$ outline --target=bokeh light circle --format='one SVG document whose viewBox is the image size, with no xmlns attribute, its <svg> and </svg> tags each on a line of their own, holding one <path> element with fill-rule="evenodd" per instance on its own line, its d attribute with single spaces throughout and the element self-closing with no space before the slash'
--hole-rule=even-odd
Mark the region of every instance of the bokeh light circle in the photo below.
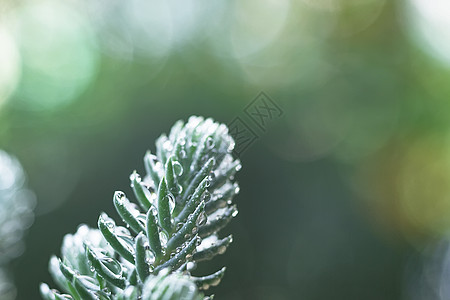
<svg viewBox="0 0 450 300">
<path fill-rule="evenodd" d="M 406 29 L 413 41 L 423 50 L 431 56 L 450 67 L 450 2 L 446 0 L 404 0 L 402 9 L 400 10 L 404 12 L 404 16 Z"/>
<path fill-rule="evenodd" d="M 63 106 L 73 101 L 84 91 L 94 78 L 96 72 L 98 60 L 97 49 L 95 45 L 95 40 L 88 23 L 78 12 L 62 2 L 47 0 L 27 4 L 15 10 L 11 17 L 11 25 L 18 44 L 19 51 L 22 57 L 22 78 L 15 95 L 17 99 L 17 105 L 30 110 L 48 110 Z"/>
</svg>

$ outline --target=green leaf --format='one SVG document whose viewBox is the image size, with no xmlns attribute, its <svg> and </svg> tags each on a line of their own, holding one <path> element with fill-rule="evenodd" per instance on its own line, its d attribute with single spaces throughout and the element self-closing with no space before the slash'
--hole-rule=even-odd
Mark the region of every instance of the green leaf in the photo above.
<svg viewBox="0 0 450 300">
<path fill-rule="evenodd" d="M 135 240 L 136 246 L 135 244 L 136 254 L 136 264 L 135 262 L 136 268 L 137 274 L 138 274 L 141 281 L 144 282 L 146 278 L 150 275 L 150 266 L 147 262 L 147 258 L 145 246 L 145 236 L 143 233 L 139 233 Z"/>
<path fill-rule="evenodd" d="M 132 252 L 119 240 L 112 230 L 115 225 L 105 213 L 99 216 L 98 225 L 99 229 L 106 240 L 117 253 L 118 253 L 131 263 L 134 264 L 134 256 Z"/>
<path fill-rule="evenodd" d="M 165 177 L 167 183 L 167 187 L 171 194 L 176 195 L 178 190 L 176 184 L 173 167 L 173 156 L 170 156 L 166 163 L 165 170 L 166 170 Z"/>
<path fill-rule="evenodd" d="M 135 170 L 130 176 L 131 186 L 133 190 L 135 196 L 138 201 L 138 202 L 143 209 L 147 211 L 152 205 L 150 199 L 149 191 L 142 184 L 140 175 Z"/>
<path fill-rule="evenodd" d="M 225 273 L 226 269 L 224 266 L 222 269 L 210 275 L 202 277 L 191 277 L 200 289 L 206 290 L 210 288 L 209 287 L 218 285 L 222 279 Z"/>
<path fill-rule="evenodd" d="M 87 246 L 85 246 L 86 250 L 86 254 L 89 260 L 91 265 L 99 275 L 112 284 L 120 289 L 124 289 L 126 286 L 126 280 L 122 276 L 122 268 L 119 262 L 112 258 L 106 256 L 101 260 L 94 251 Z M 105 264 L 105 260 L 107 260 L 109 265 L 114 264 L 117 272 L 116 273 L 112 270 Z"/>
<path fill-rule="evenodd" d="M 194 253 L 193 257 L 194 261 L 198 262 L 211 259 L 216 255 L 225 253 L 226 250 L 233 240 L 232 235 L 229 235 L 229 236 L 225 238 L 214 243 L 214 244 L 207 248 L 203 250 Z"/>
<path fill-rule="evenodd" d="M 169 236 L 172 231 L 172 223 L 171 216 L 170 201 L 174 201 L 173 196 L 169 193 L 166 180 L 163 178 L 160 183 L 158 190 L 158 220 L 161 227 L 166 233 Z"/>
<path fill-rule="evenodd" d="M 149 151 L 148 150 L 146 154 L 144 157 L 144 163 L 147 174 L 149 174 L 150 178 L 151 178 L 155 188 L 157 188 L 160 181 L 161 177 L 159 173 L 159 168 L 158 164 L 160 164 L 160 163 L 155 155 L 154 155 Z"/>
<path fill-rule="evenodd" d="M 147 212 L 146 221 L 146 232 L 149 243 L 149 245 L 155 256 L 157 261 L 162 257 L 162 248 L 159 234 L 159 230 L 157 222 L 155 215 L 157 213 L 156 209 L 153 207 Z"/>
<path fill-rule="evenodd" d="M 126 197 L 124 193 L 120 191 L 116 191 L 113 198 L 114 205 L 118 213 L 121 217 L 124 222 L 136 233 L 145 231 L 144 227 L 141 222 L 134 216 L 140 213 L 136 210 L 135 214 L 131 211 L 130 206 L 131 204 Z"/>
</svg>

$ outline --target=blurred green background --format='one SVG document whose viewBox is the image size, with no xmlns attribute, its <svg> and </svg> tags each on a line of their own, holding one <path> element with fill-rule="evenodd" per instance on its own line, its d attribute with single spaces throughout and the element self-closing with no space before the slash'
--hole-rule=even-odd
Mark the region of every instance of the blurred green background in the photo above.
<svg viewBox="0 0 450 300">
<path fill-rule="evenodd" d="M 446 255 L 435 255 L 432 249 L 446 247 L 450 228 L 450 3 L 446 0 L 246 0 L 242 1 L 170 0 L 166 1 L 136 0 L 123 1 L 53 0 L 20 1 L 0 0 L 0 148 L 18 157 L 28 175 L 28 185 L 36 195 L 35 221 L 25 238 L 26 251 L 9 266 L 20 300 L 38 299 L 38 282 L 52 282 L 46 268 L 51 254 L 58 254 L 63 235 L 76 230 L 79 223 L 95 226 L 100 210 L 115 216 L 111 199 L 115 190 L 129 191 L 128 176 L 135 169 L 143 173 L 142 157 L 147 149 L 154 149 L 154 140 L 178 119 L 187 119 L 191 114 L 207 116 L 228 124 L 238 115 L 260 136 L 242 155 L 243 169 L 237 177 L 242 190 L 236 201 L 241 212 L 226 231 L 234 233 L 234 242 L 225 255 L 200 267 L 199 272 L 213 271 L 225 264 L 229 268 L 221 285 L 213 290 L 218 299 L 374 299 L 449 299 L 450 274 L 447 268 L 433 268 L 424 275 L 422 265 L 429 259 L 444 267 Z M 270 121 L 263 132 L 245 114 L 244 109 L 263 90 L 283 109 L 283 115 Z"/>
</svg>

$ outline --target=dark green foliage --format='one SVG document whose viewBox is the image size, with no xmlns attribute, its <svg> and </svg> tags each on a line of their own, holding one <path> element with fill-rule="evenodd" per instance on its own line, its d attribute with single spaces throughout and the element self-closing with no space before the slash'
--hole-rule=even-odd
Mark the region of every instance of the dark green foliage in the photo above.
<svg viewBox="0 0 450 300">
<path fill-rule="evenodd" d="M 53 257 L 50 262 L 50 271 L 60 289 L 68 295 L 49 289 L 46 284 L 41 284 L 41 293 L 45 299 L 120 299 L 124 300 L 139 299 L 202 299 L 203 295 L 197 289 L 206 289 L 219 283 L 225 272 L 224 268 L 213 274 L 201 277 L 190 275 L 197 262 L 210 259 L 224 252 L 232 240 L 231 235 L 219 240 L 218 233 L 238 212 L 230 201 L 239 190 L 238 184 L 232 182 L 234 175 L 240 168 L 240 163 L 231 156 L 234 143 L 225 125 L 216 123 L 211 119 L 192 116 L 186 124 L 180 121 L 175 124 L 168 136 L 162 135 L 156 142 L 156 156 L 147 151 L 144 159 L 147 175 L 142 179 L 135 170 L 130 177 L 131 185 L 137 204 L 131 202 L 121 190 L 114 193 L 113 203 L 125 227 L 117 224 L 103 212 L 98 219 L 98 230 L 82 225 L 75 235 L 66 235 L 62 248 L 63 261 Z"/>
</svg>

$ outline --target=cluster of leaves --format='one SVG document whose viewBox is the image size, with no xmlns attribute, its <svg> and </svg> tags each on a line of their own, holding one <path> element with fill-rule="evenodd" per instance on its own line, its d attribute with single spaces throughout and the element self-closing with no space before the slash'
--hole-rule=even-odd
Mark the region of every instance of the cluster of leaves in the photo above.
<svg viewBox="0 0 450 300">
<path fill-rule="evenodd" d="M 7 264 L 12 259 L 22 252 L 24 247 L 22 239 L 26 229 L 31 225 L 34 219 L 33 211 L 35 204 L 35 198 L 33 193 L 26 188 L 26 175 L 20 163 L 16 158 L 1 150 L 0 151 L 0 266 Z"/>
<path fill-rule="evenodd" d="M 173 126 L 169 135 L 163 135 L 156 141 L 156 156 L 148 152 L 145 156 L 144 161 L 147 175 L 142 179 L 135 170 L 130 177 L 131 185 L 137 204 L 130 201 L 122 191 L 116 191 L 113 197 L 114 205 L 125 226 L 120 226 L 104 213 L 99 216 L 98 229 L 92 229 L 82 224 L 75 235 L 66 235 L 61 252 L 63 260 L 53 257 L 50 261 L 50 271 L 56 283 L 66 294 L 51 289 L 45 284 L 41 284 L 41 293 L 45 299 L 115 299 L 120 300 L 143 299 L 185 299 L 203 299 L 201 291 L 218 284 L 223 276 L 225 268 L 207 276 L 197 277 L 190 275 L 197 262 L 208 260 L 224 252 L 232 241 L 232 235 L 220 239 L 217 234 L 237 213 L 237 208 L 232 203 L 232 198 L 240 191 L 237 183 L 233 182 L 235 173 L 241 168 L 240 162 L 232 157 L 234 142 L 225 125 L 200 117 L 191 117 L 185 125 L 181 120 Z"/>
<path fill-rule="evenodd" d="M 0 149 L 0 299 L 5 300 L 10 300 L 15 299 L 16 293 L 16 289 L 9 275 L 8 268 L 10 261 L 23 253 L 24 245 L 22 238 L 26 230 L 32 223 L 34 219 L 33 211 L 35 204 L 35 198 L 33 193 L 26 188 L 26 175 L 19 161 L 13 156 Z"/>
</svg>

